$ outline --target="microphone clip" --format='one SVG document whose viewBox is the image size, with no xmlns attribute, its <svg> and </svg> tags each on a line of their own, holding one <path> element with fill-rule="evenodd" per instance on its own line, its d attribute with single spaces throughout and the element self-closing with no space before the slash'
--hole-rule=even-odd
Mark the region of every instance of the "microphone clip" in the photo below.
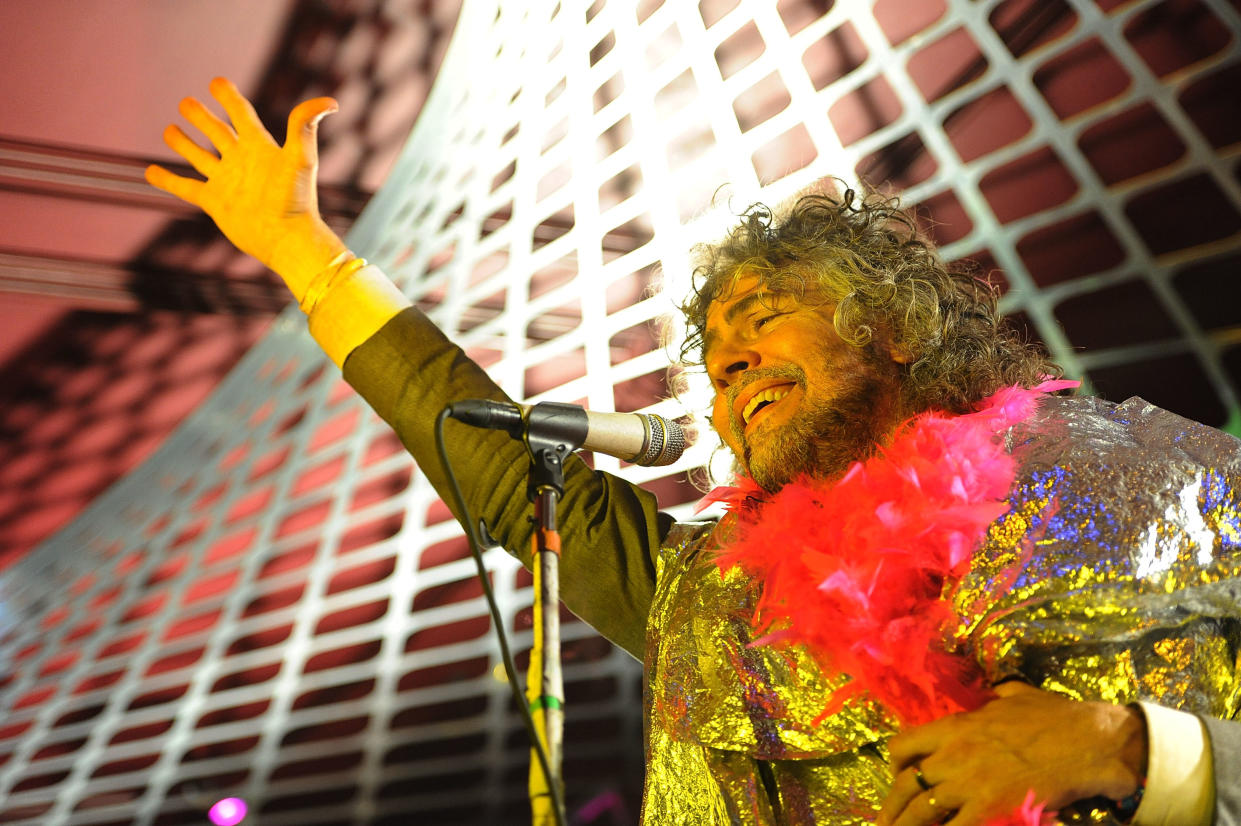
<svg viewBox="0 0 1241 826">
<path fill-rule="evenodd" d="M 474 426 L 502 430 L 524 443 L 531 458 L 531 469 L 527 494 L 532 502 L 541 488 L 554 490 L 558 499 L 564 494 L 563 461 L 572 452 L 583 446 L 589 431 L 588 412 L 576 405 L 553 402 L 541 402 L 529 407 L 489 400 L 467 400 L 451 404 L 448 411 L 452 417 Z"/>
<path fill-rule="evenodd" d="M 585 443 L 589 427 L 587 412 L 579 406 L 554 402 L 540 402 L 525 410 L 523 439 L 531 458 L 531 466 L 527 494 L 532 503 L 541 489 L 551 488 L 559 499 L 564 494 L 563 460 Z"/>
</svg>

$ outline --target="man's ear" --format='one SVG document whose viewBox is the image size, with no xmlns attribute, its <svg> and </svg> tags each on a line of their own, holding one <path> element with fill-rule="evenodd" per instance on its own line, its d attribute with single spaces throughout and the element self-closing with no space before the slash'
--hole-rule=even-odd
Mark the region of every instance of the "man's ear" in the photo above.
<svg viewBox="0 0 1241 826">
<path fill-rule="evenodd" d="M 876 333 L 876 345 L 879 352 L 884 353 L 895 363 L 905 365 L 909 364 L 917 359 L 909 347 L 894 340 L 891 332 L 885 329 L 878 329 Z"/>
<path fill-rule="evenodd" d="M 899 364 L 906 365 L 915 360 L 913 354 L 906 347 L 889 341 L 886 345 L 887 352 L 891 360 Z"/>
</svg>

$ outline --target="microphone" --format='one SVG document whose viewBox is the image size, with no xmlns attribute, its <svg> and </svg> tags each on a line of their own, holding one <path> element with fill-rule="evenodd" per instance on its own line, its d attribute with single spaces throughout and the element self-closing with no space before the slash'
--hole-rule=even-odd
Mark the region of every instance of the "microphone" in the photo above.
<svg viewBox="0 0 1241 826">
<path fill-rule="evenodd" d="M 507 431 L 512 438 L 560 441 L 568 445 L 569 450 L 584 449 L 607 454 L 641 466 L 664 466 L 676 462 L 685 450 L 684 429 L 676 422 L 655 414 L 593 412 L 576 405 L 548 402 L 527 406 L 509 402 L 475 399 L 452 403 L 448 409 L 451 417 L 473 426 Z"/>
</svg>

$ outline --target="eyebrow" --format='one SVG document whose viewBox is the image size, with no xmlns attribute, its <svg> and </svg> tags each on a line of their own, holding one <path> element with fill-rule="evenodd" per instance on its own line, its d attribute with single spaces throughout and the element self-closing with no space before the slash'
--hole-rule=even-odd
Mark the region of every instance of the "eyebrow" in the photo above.
<svg viewBox="0 0 1241 826">
<path fill-rule="evenodd" d="M 749 294 L 739 300 L 724 312 L 724 322 L 731 323 L 740 315 L 750 312 L 755 306 L 775 294 L 767 291 L 757 291 Z M 702 336 L 702 355 L 704 360 L 708 351 L 718 338 L 718 334 L 707 329 Z"/>
<path fill-rule="evenodd" d="M 749 312 L 754 306 L 770 296 L 773 293 L 763 292 L 753 292 L 738 301 L 725 311 L 724 320 L 730 323 L 739 315 Z"/>
</svg>

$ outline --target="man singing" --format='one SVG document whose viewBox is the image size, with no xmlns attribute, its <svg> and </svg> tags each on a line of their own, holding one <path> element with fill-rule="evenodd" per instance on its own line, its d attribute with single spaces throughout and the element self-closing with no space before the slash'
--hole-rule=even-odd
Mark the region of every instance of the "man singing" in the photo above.
<svg viewBox="0 0 1241 826">
<path fill-rule="evenodd" d="M 645 664 L 647 757 L 643 822 L 686 824 L 987 824 L 1034 801 L 1069 818 L 1153 823 L 1227 823 L 1238 814 L 1232 790 L 1211 778 L 1238 760 L 1224 745 L 1241 693 L 1237 680 L 1241 447 L 1235 439 L 1134 400 L 1119 406 L 1028 391 L 1056 373 L 1054 365 L 999 326 L 993 292 L 975 278 L 949 272 L 903 214 L 884 201 L 822 190 L 775 211 L 753 206 L 723 242 L 701 248 L 685 356 L 704 365 L 715 390 L 712 424 L 735 456 L 740 481 L 728 516 L 716 524 L 673 524 L 645 491 L 575 460 L 566 462 L 564 600 L 576 613 Z M 840 526 L 816 521 L 861 474 L 914 478 L 891 464 L 931 410 L 943 428 L 994 427 L 979 446 L 1004 479 L 1000 503 L 970 501 L 970 513 L 990 513 L 968 543 L 950 541 L 954 572 L 931 577 L 930 613 L 955 618 L 952 630 L 932 645 L 980 686 L 979 710 L 909 727 L 938 716 L 885 704 L 882 694 L 854 692 L 860 671 L 830 669 L 808 646 L 761 639 L 751 620 L 776 581 L 755 575 L 755 565 L 721 563 L 749 543 L 776 560 L 806 550 L 761 541 L 788 527 L 774 518 L 783 496 L 807 491 L 816 506 L 795 511 L 794 537 Z M 188 97 L 179 111 L 209 141 L 210 149 L 170 125 L 164 138 L 206 181 L 149 168 L 150 183 L 205 210 L 233 243 L 280 274 L 309 317 L 310 330 L 349 381 L 390 424 L 437 489 L 445 484 L 431 441 L 435 416 L 454 399 L 506 397 L 375 268 L 354 257 L 318 217 L 315 197 L 316 123 L 337 105 L 328 97 L 307 101 L 290 114 L 287 143 L 277 146 L 232 83 L 218 78 L 210 86 L 232 125 Z M 503 544 L 529 565 L 524 448 L 501 433 L 469 431 L 453 423 L 451 459 L 463 472 L 467 502 Z M 942 518 L 914 496 L 901 505 L 848 514 L 850 544 L 881 524 L 917 539 Z M 866 586 L 872 600 L 904 600 L 906 580 L 879 573 Z M 984 464 L 963 447 L 948 456 L 957 468 Z M 920 491 L 944 481 L 933 471 L 912 479 Z M 1033 399 L 1024 408 L 1001 399 Z"/>
</svg>

